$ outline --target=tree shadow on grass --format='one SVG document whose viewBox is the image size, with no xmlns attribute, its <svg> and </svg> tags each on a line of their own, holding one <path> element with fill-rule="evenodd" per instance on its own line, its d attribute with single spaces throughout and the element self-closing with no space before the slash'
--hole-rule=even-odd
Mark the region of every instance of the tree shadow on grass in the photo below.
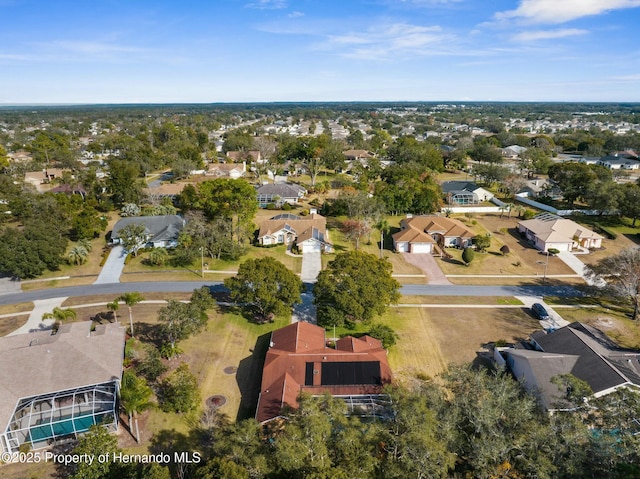
<svg viewBox="0 0 640 479">
<path fill-rule="evenodd" d="M 271 332 L 258 336 L 255 346 L 251 351 L 251 355 L 241 360 L 236 373 L 236 379 L 241 395 L 240 406 L 238 412 L 237 421 L 255 416 L 256 407 L 261 384 L 262 372 L 266 353 L 269 347 Z"/>
</svg>

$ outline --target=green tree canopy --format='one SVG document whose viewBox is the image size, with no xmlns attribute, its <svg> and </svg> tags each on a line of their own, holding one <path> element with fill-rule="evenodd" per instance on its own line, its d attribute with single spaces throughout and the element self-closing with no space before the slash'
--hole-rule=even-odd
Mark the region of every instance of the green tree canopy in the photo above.
<svg viewBox="0 0 640 479">
<path fill-rule="evenodd" d="M 389 262 L 374 255 L 357 251 L 337 254 L 335 259 L 329 263 L 327 268 L 320 273 L 314 289 L 314 302 L 317 307 L 318 324 L 324 326 L 340 326 L 358 321 L 369 321 L 375 316 L 383 313 L 387 308 L 389 304 L 397 302 L 400 296 L 398 292 L 400 285 L 391 275 L 392 268 Z"/>
<path fill-rule="evenodd" d="M 229 290 L 233 300 L 244 305 L 255 313 L 259 320 L 263 321 L 274 315 L 287 313 L 293 305 L 301 302 L 301 293 L 304 287 L 299 277 L 280 262 L 271 257 L 252 259 L 246 261 L 240 265 L 237 276 L 225 279 L 224 284 Z"/>
</svg>

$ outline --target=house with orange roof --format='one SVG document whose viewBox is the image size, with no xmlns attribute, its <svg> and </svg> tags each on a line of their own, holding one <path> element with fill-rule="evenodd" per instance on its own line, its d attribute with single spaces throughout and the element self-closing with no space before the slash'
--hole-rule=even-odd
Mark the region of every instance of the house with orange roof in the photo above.
<svg viewBox="0 0 640 479">
<path fill-rule="evenodd" d="M 394 249 L 397 252 L 420 253 L 432 253 L 435 249 L 434 244 L 443 247 L 455 247 L 464 248 L 472 245 L 472 238 L 477 235 L 459 220 L 433 215 L 423 215 L 421 216 L 410 216 L 400 221 L 401 230 L 393 235 Z"/>
<path fill-rule="evenodd" d="M 263 423 L 280 416 L 288 408 L 297 408 L 300 394 L 305 393 L 314 396 L 321 396 L 327 393 L 344 400 L 352 411 L 359 411 L 374 415 L 379 413 L 386 404 L 383 386 L 392 382 L 392 375 L 387 359 L 387 354 L 380 341 L 369 336 L 358 338 L 348 336 L 336 341 L 335 347 L 327 346 L 324 328 L 305 322 L 297 322 L 272 332 L 264 363 L 261 387 L 255 419 Z"/>
</svg>

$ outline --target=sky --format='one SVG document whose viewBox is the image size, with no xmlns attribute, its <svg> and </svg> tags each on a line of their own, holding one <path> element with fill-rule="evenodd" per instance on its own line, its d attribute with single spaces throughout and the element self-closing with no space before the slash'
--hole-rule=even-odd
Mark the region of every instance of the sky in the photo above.
<svg viewBox="0 0 640 479">
<path fill-rule="evenodd" d="M 284 101 L 555 101 L 640 102 L 640 0 L 153 0 L 0 0 L 0 104 L 277 102 Z"/>
</svg>

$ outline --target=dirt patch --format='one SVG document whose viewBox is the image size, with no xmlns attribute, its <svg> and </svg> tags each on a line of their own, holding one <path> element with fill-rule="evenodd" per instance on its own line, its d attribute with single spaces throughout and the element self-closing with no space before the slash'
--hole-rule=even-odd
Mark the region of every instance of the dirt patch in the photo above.
<svg viewBox="0 0 640 479">
<path fill-rule="evenodd" d="M 207 407 L 212 410 L 216 410 L 225 405 L 227 401 L 227 398 L 223 395 L 215 395 L 208 397 L 205 402 Z"/>
<path fill-rule="evenodd" d="M 229 366 L 224 368 L 223 372 L 228 375 L 231 375 L 236 373 L 238 368 L 234 366 Z"/>
</svg>

